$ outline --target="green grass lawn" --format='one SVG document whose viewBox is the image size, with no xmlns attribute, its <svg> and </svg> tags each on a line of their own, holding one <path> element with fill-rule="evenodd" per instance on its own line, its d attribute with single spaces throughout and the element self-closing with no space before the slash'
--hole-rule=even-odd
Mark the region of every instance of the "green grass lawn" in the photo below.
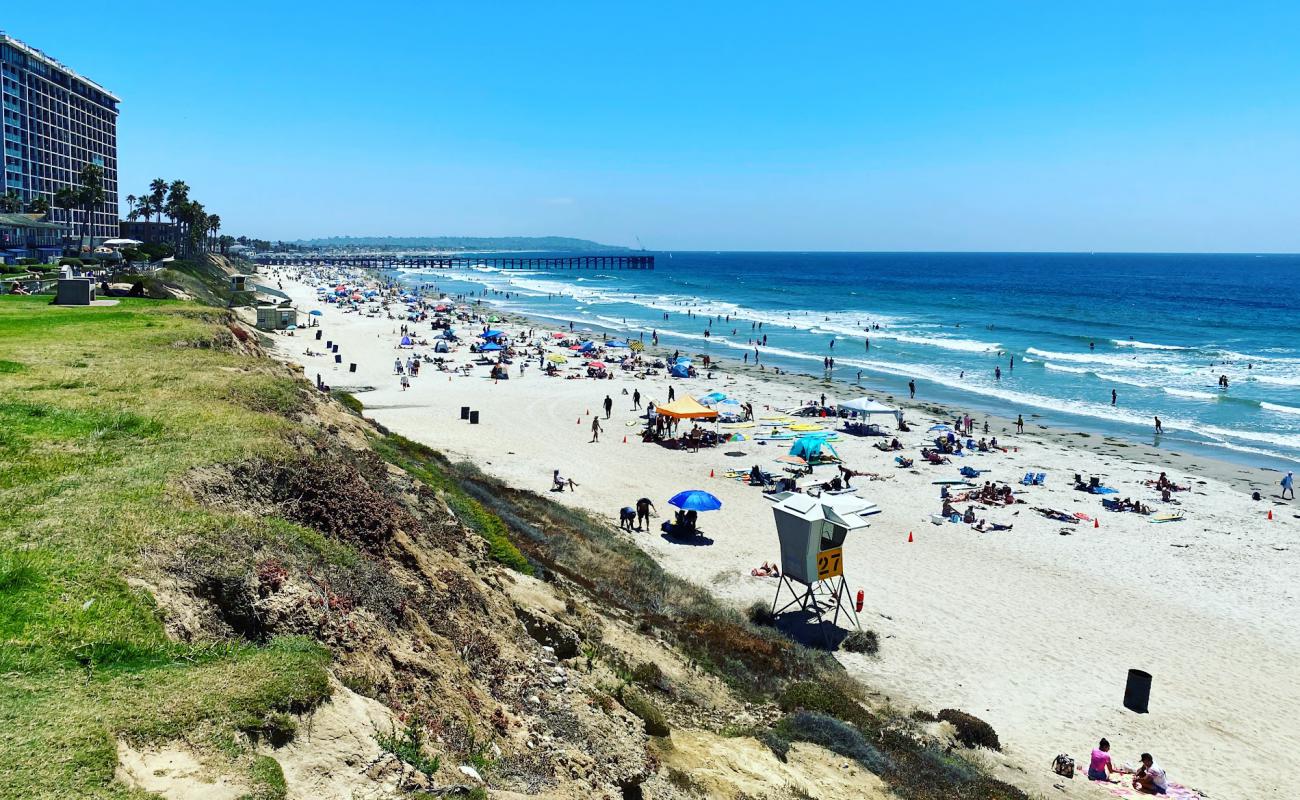
<svg viewBox="0 0 1300 800">
<path fill-rule="evenodd" d="M 299 552 L 305 560 L 347 558 L 338 545 L 280 519 L 256 519 L 202 508 L 177 487 L 177 479 L 196 466 L 287 454 L 297 424 L 285 413 L 301 402 L 301 388 L 275 367 L 219 346 L 227 332 L 221 312 L 189 304 L 125 299 L 115 307 L 53 307 L 45 297 L 0 297 L 0 657 L 0 798 L 131 797 L 131 792 L 113 782 L 117 739 L 145 744 L 187 735 L 210 757 L 246 767 L 247 780 L 257 796 L 276 796 L 276 770 L 247 754 L 234 732 L 255 729 L 277 714 L 310 707 L 327 695 L 327 652 L 306 640 L 278 639 L 258 646 L 232 642 L 175 643 L 165 634 L 161 613 L 148 592 L 128 584 L 127 577 L 147 577 L 156 560 L 206 541 L 233 542 Z"/>
</svg>

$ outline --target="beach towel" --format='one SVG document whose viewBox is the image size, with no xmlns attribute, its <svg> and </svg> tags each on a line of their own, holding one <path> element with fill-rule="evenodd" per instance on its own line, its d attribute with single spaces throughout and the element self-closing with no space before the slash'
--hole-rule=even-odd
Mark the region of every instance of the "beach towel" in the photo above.
<svg viewBox="0 0 1300 800">
<path fill-rule="evenodd" d="M 1118 490 L 1110 487 L 1100 486 L 1090 487 L 1089 491 L 1093 494 L 1113 494 L 1118 492 Z"/>
<path fill-rule="evenodd" d="M 1150 800 L 1154 797 L 1165 798 L 1171 798 L 1175 800 L 1203 800 L 1203 796 L 1197 791 L 1185 786 L 1171 782 L 1168 783 L 1166 795 L 1152 795 L 1139 792 L 1132 787 L 1132 775 L 1120 775 L 1121 783 L 1109 783 L 1098 781 L 1088 781 L 1114 798 L 1131 798 L 1145 800 Z"/>
</svg>

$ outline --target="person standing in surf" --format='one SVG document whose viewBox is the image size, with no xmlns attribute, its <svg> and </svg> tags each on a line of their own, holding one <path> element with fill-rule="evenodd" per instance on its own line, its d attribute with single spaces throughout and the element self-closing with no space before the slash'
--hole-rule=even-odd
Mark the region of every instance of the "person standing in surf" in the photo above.
<svg viewBox="0 0 1300 800">
<path fill-rule="evenodd" d="M 1162 424 L 1160 419 L 1157 415 L 1154 419 L 1155 431 L 1156 435 L 1162 434 L 1163 432 Z"/>
<path fill-rule="evenodd" d="M 1113 406 L 1117 405 L 1117 390 L 1112 389 L 1111 395 L 1112 395 L 1111 405 Z"/>
<path fill-rule="evenodd" d="M 915 394 L 916 386 L 914 380 L 909 380 L 908 385 L 909 391 L 909 395 L 910 399 L 915 399 Z"/>
</svg>

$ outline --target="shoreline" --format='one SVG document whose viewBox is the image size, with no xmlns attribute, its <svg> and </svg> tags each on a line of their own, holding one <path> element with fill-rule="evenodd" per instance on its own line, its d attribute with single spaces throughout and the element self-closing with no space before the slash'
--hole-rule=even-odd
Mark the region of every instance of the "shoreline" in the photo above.
<svg viewBox="0 0 1300 800">
<path fill-rule="evenodd" d="M 1266 501 L 1277 485 L 1282 472 L 1274 468 L 1253 466 L 1216 455 L 1192 455 L 1160 449 L 1155 445 L 1117 436 L 1073 430 L 1038 422 L 1039 414 L 1026 415 L 1025 434 L 1014 434 L 1015 420 L 1002 415 L 990 413 L 975 418 L 980 423 L 988 421 L 991 435 L 1001 438 L 1011 437 L 1084 449 L 1100 455 L 1105 448 L 1132 448 L 1133 452 L 1122 454 L 1128 459 L 1148 466 L 1154 475 L 1171 468 L 1225 482 L 1248 494 L 1258 490 Z M 779 373 L 729 359 L 719 371 L 783 385 L 795 390 L 808 392 L 811 399 L 824 392 L 847 389 L 844 399 L 854 394 L 872 394 L 882 401 L 906 412 L 905 419 L 929 416 L 948 420 L 955 419 L 960 410 L 949 404 L 906 399 L 865 383 L 859 384 L 842 380 L 820 378 L 814 374 L 786 370 Z M 537 328 L 551 327 L 564 328 L 556 321 L 512 309 L 507 310 L 496 307 L 489 296 L 476 299 L 507 323 Z M 673 347 L 645 345 L 645 352 L 666 359 L 672 355 Z M 587 323 L 595 332 L 604 330 L 627 337 L 629 331 L 597 323 Z"/>
<path fill-rule="evenodd" d="M 1003 738 L 1000 774 L 1031 790 L 1047 792 L 1057 780 L 1046 766 L 1059 751 L 1083 756 L 1099 736 L 1109 736 L 1124 761 L 1143 750 L 1154 751 L 1176 781 L 1201 788 L 1213 797 L 1262 796 L 1246 782 L 1300 747 L 1300 733 L 1275 711 L 1300 702 L 1284 666 L 1300 658 L 1300 634 L 1293 625 L 1300 560 L 1291 545 L 1299 528 L 1294 504 L 1273 505 L 1270 486 L 1260 484 L 1269 501 L 1253 504 L 1242 490 L 1269 473 L 1242 476 L 1238 467 L 1187 456 L 1147 463 L 1140 448 L 1055 430 L 1003 435 L 990 417 L 990 431 L 1019 450 L 967 459 L 1022 492 L 1027 504 L 984 512 L 990 520 L 1014 525 L 1006 533 L 978 533 L 964 525 L 929 524 L 938 504 L 936 478 L 951 478 L 959 465 L 898 470 L 866 440 L 846 436 L 834 444 L 852 467 L 881 474 L 882 480 L 855 479 L 854 487 L 884 510 L 845 546 L 846 569 L 852 587 L 867 591 L 863 623 L 882 639 L 878 658 L 837 653 L 844 667 L 883 697 L 927 709 L 960 708 L 987 720 Z M 579 490 L 549 497 L 614 520 L 618 507 L 649 495 L 665 516 L 667 497 L 684 488 L 704 488 L 722 498 L 724 509 L 701 520 L 710 545 L 692 547 L 648 532 L 629 536 L 666 568 L 740 607 L 770 599 L 775 585 L 748 572 L 777 553 L 770 507 L 753 488 L 708 474 L 767 461 L 785 449 L 742 442 L 743 459 L 725 455 L 734 445 L 691 453 L 620 440 L 639 428 L 622 389 L 662 399 L 668 379 L 567 380 L 544 378 L 534 369 L 497 385 L 478 368 L 470 378 L 424 371 L 404 393 L 392 372 L 399 321 L 343 313 L 327 305 L 321 323 L 357 374 L 301 352 L 311 337 L 276 337 L 278 356 L 332 382 L 376 387 L 361 396 L 365 415 L 403 435 L 473 463 L 511 485 L 546 493 L 555 467 L 579 483 Z M 715 380 L 673 381 L 680 395 L 719 389 L 756 405 L 783 408 L 824 391 L 840 401 L 859 394 L 805 375 L 744 370 L 730 360 Z M 1072 473 L 1097 475 L 1123 495 L 1154 502 L 1140 482 L 1162 469 L 1193 489 L 1179 495 L 1186 520 L 1155 526 L 1139 515 L 1101 512 L 1098 498 L 1070 489 Z M 1151 715 L 1136 715 L 1120 707 L 1126 669 L 1143 668 L 1155 675 Z M 900 436 L 912 456 L 930 419 L 939 418 L 926 403 L 905 404 L 914 432 Z M 1037 505 L 1088 512 L 1101 525 L 1063 525 L 1031 513 Z M 589 444 L 591 415 L 605 394 L 615 398 L 616 410 L 600 443 Z M 521 325 L 555 331 L 515 312 L 495 311 L 510 331 Z M 1049 473 L 1047 487 L 1019 487 L 1014 481 L 1030 469 Z M 285 282 L 302 309 L 315 308 L 313 289 Z M 482 410 L 483 423 L 473 427 L 457 418 L 462 404 Z M 1253 690 L 1231 698 L 1224 686 L 1249 685 Z M 1275 522 L 1263 523 L 1265 508 L 1277 510 Z"/>
</svg>

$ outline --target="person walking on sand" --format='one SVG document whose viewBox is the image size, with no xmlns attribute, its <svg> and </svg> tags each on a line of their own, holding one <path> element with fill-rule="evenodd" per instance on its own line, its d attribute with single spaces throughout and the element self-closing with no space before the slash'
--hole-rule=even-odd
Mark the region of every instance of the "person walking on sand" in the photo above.
<svg viewBox="0 0 1300 800">
<path fill-rule="evenodd" d="M 654 510 L 657 514 L 657 509 L 650 499 L 643 497 L 636 501 L 636 529 L 640 531 L 644 522 L 644 529 L 649 530 L 651 511 Z"/>
<path fill-rule="evenodd" d="M 633 393 L 633 409 L 637 410 L 641 408 L 640 402 L 641 396 L 638 388 Z"/>
<path fill-rule="evenodd" d="M 593 443 L 598 442 L 599 435 L 603 430 L 598 417 L 593 417 L 592 424 L 592 438 L 589 443 Z"/>
<path fill-rule="evenodd" d="M 1154 416 L 1155 432 L 1158 435 L 1163 433 L 1162 423 L 1160 419 L 1157 415 L 1155 418 Z"/>
<path fill-rule="evenodd" d="M 607 395 L 603 402 L 605 413 L 605 418 L 608 419 L 610 418 L 612 412 L 613 402 L 611 397 Z"/>
<path fill-rule="evenodd" d="M 669 404 L 675 400 L 675 388 L 670 385 L 668 389 L 668 395 L 667 395 Z"/>
<path fill-rule="evenodd" d="M 1023 434 L 1024 425 L 1023 416 L 1024 415 L 1018 414 L 1016 425 L 1016 432 L 1019 434 Z"/>
<path fill-rule="evenodd" d="M 909 380 L 908 384 L 909 394 L 909 398 L 914 399 L 915 397 L 916 384 L 914 380 Z"/>
<path fill-rule="evenodd" d="M 1295 495 L 1293 487 L 1294 481 L 1293 471 L 1288 471 L 1281 481 L 1281 495 L 1282 499 L 1288 499 L 1288 493 L 1291 499 L 1295 499 Z"/>
</svg>

